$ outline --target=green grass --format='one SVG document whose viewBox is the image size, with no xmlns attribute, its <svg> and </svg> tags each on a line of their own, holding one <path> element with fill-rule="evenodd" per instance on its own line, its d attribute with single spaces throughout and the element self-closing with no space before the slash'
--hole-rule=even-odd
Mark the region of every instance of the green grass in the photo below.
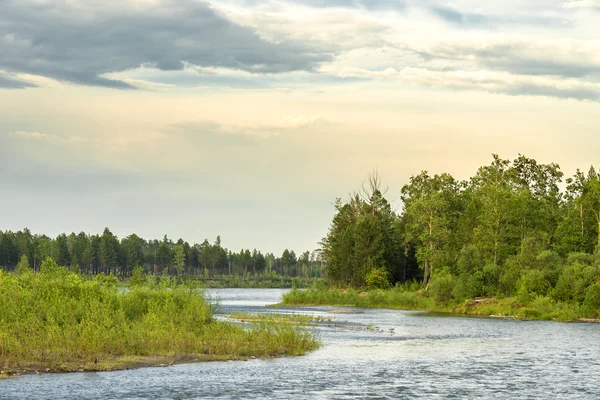
<svg viewBox="0 0 600 400">
<path fill-rule="evenodd" d="M 441 312 L 470 315 L 504 317 L 511 317 L 515 319 L 550 320 L 566 322 L 595 317 L 596 312 L 587 310 L 575 302 L 558 302 L 548 297 L 533 297 L 525 302 L 512 298 L 500 298 L 492 297 L 475 301 L 471 300 L 442 302 L 437 301 L 426 292 L 422 291 L 408 291 L 402 288 L 395 288 L 388 290 L 376 290 L 363 292 L 352 289 L 336 289 L 313 288 L 305 290 L 292 290 L 284 295 L 281 305 L 297 306 L 295 305 L 314 306 L 326 305 L 331 306 L 348 306 L 362 308 L 384 308 L 410 310 L 420 310 Z"/>
<path fill-rule="evenodd" d="M 313 288 L 305 290 L 292 290 L 284 294 L 283 298 L 282 305 L 319 305 L 342 306 L 349 306 L 363 308 L 382 308 L 405 309 L 419 309 L 423 310 L 436 309 L 436 305 L 433 299 L 423 296 L 416 292 L 410 292 L 396 289 L 386 290 L 375 290 L 367 292 L 363 292 L 352 289 L 320 289 Z"/>
<path fill-rule="evenodd" d="M 163 282 L 153 285 L 136 285 L 126 292 L 117 288 L 115 278 L 100 275 L 89 281 L 54 264 L 37 274 L 29 271 L 18 275 L 0 272 L 0 375 L 20 371 L 61 371 L 118 369 L 148 364 L 157 364 L 183 361 L 303 355 L 319 346 L 314 333 L 301 327 L 261 319 L 246 327 L 215 320 L 213 316 L 213 305 L 206 298 L 202 290 Z"/>
<path fill-rule="evenodd" d="M 293 314 L 257 314 L 237 313 L 229 314 L 229 318 L 237 320 L 241 322 L 263 322 L 274 323 L 280 325 L 309 326 L 313 326 L 321 323 L 333 321 L 331 317 L 324 317 L 311 315 L 291 313 Z"/>
<path fill-rule="evenodd" d="M 207 288 L 307 288 L 317 284 L 324 284 L 323 278 L 291 277 L 283 276 L 273 273 L 265 273 L 261 274 L 244 276 L 232 275 L 217 275 L 209 277 L 197 276 L 171 276 L 172 281 L 181 284 L 198 287 Z M 123 287 L 130 287 L 132 283 L 132 278 L 123 278 L 119 281 L 118 286 Z M 145 275 L 144 279 L 154 280 L 158 279 L 162 276 Z"/>
</svg>

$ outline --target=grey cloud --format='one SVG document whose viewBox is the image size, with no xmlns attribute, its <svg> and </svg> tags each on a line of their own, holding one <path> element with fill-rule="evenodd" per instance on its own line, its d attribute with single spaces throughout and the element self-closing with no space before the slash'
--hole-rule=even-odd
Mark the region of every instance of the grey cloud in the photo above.
<svg viewBox="0 0 600 400">
<path fill-rule="evenodd" d="M 585 60 L 583 56 L 574 51 L 567 55 L 563 54 L 559 55 L 554 54 L 560 49 L 550 49 L 542 50 L 531 44 L 515 42 L 513 43 L 493 44 L 482 47 L 477 47 L 463 44 L 438 46 L 429 51 L 418 51 L 410 50 L 428 62 L 439 60 L 448 60 L 469 64 L 471 69 L 478 66 L 500 71 L 504 71 L 520 75 L 528 75 L 539 76 L 544 75 L 571 78 L 578 78 L 591 77 L 600 72 L 600 64 Z M 460 68 L 456 67 L 449 69 L 465 69 L 465 65 L 460 65 Z"/>
<path fill-rule="evenodd" d="M 582 62 L 581 60 L 561 61 L 550 59 L 542 59 L 521 55 L 512 54 L 509 49 L 496 48 L 482 51 L 474 52 L 481 64 L 492 69 L 500 69 L 519 74 L 526 75 L 552 75 L 570 78 L 582 78 L 600 72 L 600 65 L 593 64 Z"/>
<path fill-rule="evenodd" d="M 441 7 L 433 7 L 431 10 L 434 14 L 451 23 L 461 25 L 482 25 L 489 24 L 491 21 L 490 17 L 488 17 L 482 14 L 470 13 L 463 13 L 456 10 L 452 8 L 439 6 Z"/>
<path fill-rule="evenodd" d="M 552 97 L 564 99 L 584 100 L 596 102 L 600 102 L 600 89 L 587 87 L 581 85 L 572 87 L 560 87 L 552 83 L 526 82 L 509 82 L 498 79 L 491 79 L 482 80 L 465 77 L 457 81 L 447 83 L 445 87 L 455 90 L 482 90 L 491 93 L 503 94 L 513 96 L 537 96 Z"/>
<path fill-rule="evenodd" d="M 587 100 L 598 102 L 600 101 L 600 91 L 589 90 L 585 89 L 568 89 L 532 84 L 514 84 L 506 87 L 502 92 L 511 95 L 523 95 L 542 96 L 562 98 L 566 99 Z"/>
<path fill-rule="evenodd" d="M 312 7 L 325 8 L 339 7 L 340 8 L 362 8 L 370 10 L 377 10 L 381 9 L 386 10 L 402 10 L 406 8 L 406 4 L 404 0 L 292 0 L 291 2 L 298 4 L 308 5 Z"/>
<path fill-rule="evenodd" d="M 495 15 L 491 15 L 473 12 L 467 12 L 450 7 L 437 5 L 431 6 L 430 11 L 437 16 L 449 23 L 454 25 L 458 25 L 466 28 L 473 27 L 480 27 L 488 29 L 504 25 L 536 25 L 562 27 L 569 26 L 564 19 L 534 15 L 511 15 L 507 16 Z"/>
<path fill-rule="evenodd" d="M 233 23 L 204 3 L 192 0 L 164 0 L 155 6 L 111 10 L 110 6 L 89 10 L 78 3 L 61 1 L 45 2 L 26 0 L 4 0 L 0 17 L 0 68 L 15 72 L 24 72 L 80 84 L 117 88 L 132 88 L 128 83 L 106 78 L 101 75 L 136 68 L 143 65 L 154 66 L 162 70 L 182 70 L 185 62 L 199 66 L 223 67 L 259 73 L 277 73 L 302 70 L 313 71 L 322 63 L 333 58 L 330 52 L 294 42 L 271 43 L 262 39 L 251 29 Z"/>
<path fill-rule="evenodd" d="M 31 87 L 35 87 L 36 85 L 32 83 L 21 80 L 17 78 L 14 78 L 10 76 L 4 76 L 0 73 L 0 89 L 21 89 Z"/>
</svg>

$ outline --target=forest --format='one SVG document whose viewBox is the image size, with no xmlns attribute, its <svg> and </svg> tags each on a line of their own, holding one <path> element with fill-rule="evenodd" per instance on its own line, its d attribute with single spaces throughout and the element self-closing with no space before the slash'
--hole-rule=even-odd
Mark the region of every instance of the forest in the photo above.
<svg viewBox="0 0 600 400">
<path fill-rule="evenodd" d="M 482 296 L 525 297 L 547 296 L 553 301 L 586 303 L 600 309 L 600 254 L 600 172 L 592 166 L 588 172 L 578 171 L 566 180 L 557 163 L 543 164 L 522 155 L 512 161 L 493 155 L 492 163 L 479 168 L 469 180 L 461 181 L 446 173 L 430 175 L 426 170 L 412 177 L 399 192 L 403 205 L 400 213 L 395 213 L 385 196 L 389 189 L 384 189 L 377 173 L 372 174 L 367 182 L 345 202 L 337 198 L 334 216 L 328 233 L 322 242 L 322 256 L 326 262 L 327 277 L 333 287 L 386 288 L 409 281 L 418 281 L 421 288 L 435 292 L 440 301 L 461 300 Z"/>
<path fill-rule="evenodd" d="M 198 276 L 213 277 L 219 275 L 238 276 L 245 277 L 266 274 L 270 276 L 301 277 L 312 278 L 321 276 L 324 265 L 317 251 L 305 252 L 297 256 L 294 251 L 284 250 L 281 256 L 277 257 L 272 253 L 265 253 L 255 250 L 243 249 L 238 252 L 233 252 L 222 246 L 220 235 L 212 244 L 206 239 L 201 243 L 190 244 L 181 239 L 174 242 L 165 235 L 162 240 L 146 240 L 135 234 L 119 239 L 106 227 L 101 235 L 81 233 L 61 234 L 54 239 L 44 235 L 34 234 L 28 229 L 16 232 L 8 231 L 0 232 L 0 266 L 9 271 L 14 270 L 22 257 L 26 256 L 26 261 L 34 271 L 38 271 L 41 264 L 49 256 L 61 266 L 67 266 L 71 270 L 88 275 L 111 274 L 122 277 L 131 275 L 135 267 L 142 267 L 144 273 L 184 276 Z"/>
<path fill-rule="evenodd" d="M 557 163 L 544 164 L 522 155 L 511 161 L 494 154 L 491 163 L 479 168 L 471 178 L 461 181 L 446 173 L 431 175 L 425 170 L 414 176 L 397 192 L 383 187 L 378 173 L 374 172 L 358 191 L 344 201 L 340 197 L 334 202 L 335 211 L 329 230 L 317 250 L 298 255 L 286 249 L 280 257 L 255 250 L 230 251 L 222 246 L 220 236 L 211 244 L 208 240 L 192 245 L 180 239 L 175 243 L 166 236 L 161 240 L 145 240 L 134 233 L 119 240 L 107 227 L 100 236 L 83 233 L 62 234 L 53 239 L 43 235 L 32 234 L 29 230 L 0 232 L 0 264 L 8 271 L 14 270 L 19 262 L 37 271 L 41 262 L 49 257 L 73 271 L 91 275 L 102 273 L 129 277 L 137 266 L 146 274 L 188 276 L 254 276 L 262 274 L 307 278 L 326 277 L 330 287 L 348 287 L 366 289 L 383 289 L 401 285 L 420 288 L 433 294 L 441 301 L 458 301 L 486 296 L 533 298 L 541 296 L 556 301 L 600 306 L 600 173 L 593 166 L 586 172 L 578 170 L 573 176 L 566 178 Z M 403 205 L 399 213 L 393 210 L 386 196 L 400 197 Z"/>
</svg>

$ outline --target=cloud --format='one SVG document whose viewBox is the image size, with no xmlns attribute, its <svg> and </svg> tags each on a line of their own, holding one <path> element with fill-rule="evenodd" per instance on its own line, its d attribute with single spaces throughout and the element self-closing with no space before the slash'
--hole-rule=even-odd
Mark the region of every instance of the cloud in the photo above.
<svg viewBox="0 0 600 400">
<path fill-rule="evenodd" d="M 463 11 L 456 8 L 445 6 L 435 5 L 430 7 L 431 12 L 445 21 L 451 24 L 466 28 L 482 28 L 487 30 L 494 29 L 504 25 L 541 26 L 552 26 L 562 28 L 572 25 L 563 18 L 552 17 L 541 13 L 533 14 L 510 14 L 506 15 L 500 14 L 489 14 L 478 12 Z"/>
<path fill-rule="evenodd" d="M 472 25 L 479 26 L 489 24 L 493 19 L 488 17 L 484 14 L 472 13 L 464 13 L 457 10 L 453 8 L 442 6 L 436 6 L 431 8 L 431 10 L 434 14 L 451 23 L 461 25 Z"/>
<path fill-rule="evenodd" d="M 406 3 L 401 0 L 323 0 L 298 0 L 291 3 L 307 5 L 312 7 L 323 8 L 332 8 L 336 7 L 343 8 L 361 8 L 369 10 L 404 10 L 406 7 Z"/>
<path fill-rule="evenodd" d="M 12 135 L 17 136 L 30 138 L 37 139 L 44 138 L 48 137 L 48 135 L 44 133 L 36 132 L 20 131 L 16 131 L 12 133 Z"/>
<path fill-rule="evenodd" d="M 237 6 L 224 2 L 214 5 L 230 19 L 242 25 L 251 27 L 263 37 L 273 41 L 284 40 L 292 42 L 310 43 L 315 50 L 325 54 L 339 55 L 348 50 L 369 47 L 380 47 L 386 44 L 385 34 L 390 31 L 390 26 L 378 18 L 376 14 L 353 7 L 341 7 L 334 9 L 319 7 L 308 7 L 293 3 L 276 3 L 266 2 L 251 8 Z M 335 56 L 326 61 L 333 61 Z"/>
<path fill-rule="evenodd" d="M 561 8 L 566 9 L 582 9 L 589 8 L 596 9 L 600 10 L 600 0 L 573 0 L 575 1 L 570 1 L 566 2 L 561 5 Z"/>
<path fill-rule="evenodd" d="M 429 49 L 421 51 L 416 49 L 413 50 L 427 60 L 448 60 L 495 70 L 500 70 L 523 75 L 550 75 L 571 78 L 576 77 L 580 78 L 600 72 L 600 41 L 592 42 L 573 40 L 564 40 L 552 41 L 521 37 L 523 38 L 510 38 L 490 39 L 484 42 L 464 40 L 454 42 L 433 44 Z"/>
<path fill-rule="evenodd" d="M 183 122 L 171 125 L 165 130 L 170 134 L 180 139 L 182 138 L 191 143 L 197 146 L 208 147 L 243 147 L 257 144 L 261 137 L 248 134 L 238 127 L 226 127 L 211 121 L 194 121 L 192 122 Z"/>
<path fill-rule="evenodd" d="M 166 131 L 177 136 L 183 136 L 195 143 L 203 146 L 234 147 L 256 145 L 269 138 L 290 132 L 297 132 L 308 129 L 334 125 L 334 124 L 321 116 L 317 115 L 311 116 L 286 116 L 269 124 L 239 125 L 229 125 L 221 124 L 211 121 L 201 121 L 183 122 L 170 125 Z"/>
<path fill-rule="evenodd" d="M 340 75 L 366 77 L 377 80 L 384 80 L 398 81 L 408 85 L 415 85 L 440 89 L 484 91 L 486 92 L 513 95 L 545 96 L 568 99 L 587 100 L 600 102 L 600 83 L 583 82 L 576 79 L 570 79 L 547 77 L 542 76 L 534 77 L 512 74 L 508 72 L 483 70 L 472 71 L 436 70 L 421 68 L 408 67 L 400 70 L 389 68 L 382 70 L 370 70 L 351 68 L 338 71 Z"/>
<path fill-rule="evenodd" d="M 31 87 L 36 87 L 36 85 L 30 82 L 25 81 L 11 75 L 0 72 L 0 89 L 21 89 Z"/>
<path fill-rule="evenodd" d="M 322 63 L 331 59 L 332 54 L 312 47 L 308 44 L 284 39 L 276 43 L 263 39 L 251 28 L 234 23 L 203 2 L 191 0 L 161 0 L 141 5 L 132 0 L 121 2 L 70 1 L 64 0 L 8 0 L 3 2 L 0 18 L 0 67 L 13 72 L 33 74 L 78 84 L 125 89 L 135 87 L 127 82 L 107 78 L 105 74 L 130 70 L 146 65 L 165 71 L 183 70 L 185 63 L 196 66 L 230 68 L 256 73 L 278 73 L 290 71 L 313 71 Z"/>
<path fill-rule="evenodd" d="M 18 131 L 11 132 L 10 136 L 18 138 L 22 138 L 26 140 L 48 140 L 56 142 L 72 143 L 76 143 L 88 141 L 86 139 L 78 136 L 65 137 L 34 131 L 30 131 L 16 130 Z"/>
</svg>

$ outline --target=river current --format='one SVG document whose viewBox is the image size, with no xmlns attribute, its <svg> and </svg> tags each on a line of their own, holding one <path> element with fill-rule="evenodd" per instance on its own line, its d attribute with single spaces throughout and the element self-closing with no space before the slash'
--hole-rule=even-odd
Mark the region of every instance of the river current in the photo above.
<svg viewBox="0 0 600 400">
<path fill-rule="evenodd" d="M 0 399 L 328 399 L 389 398 L 459 399 L 600 399 L 600 324 L 574 324 L 535 321 L 519 321 L 427 315 L 423 313 L 381 309 L 358 309 L 339 307 L 274 308 L 267 305 L 280 302 L 284 289 L 220 289 L 211 291 L 212 297 L 219 298 L 221 315 L 233 312 L 258 313 L 305 313 L 322 317 L 325 321 L 316 328 L 323 346 L 307 356 L 276 359 L 185 364 L 164 368 L 149 368 L 113 372 L 28 375 L 0 381 Z"/>
</svg>

